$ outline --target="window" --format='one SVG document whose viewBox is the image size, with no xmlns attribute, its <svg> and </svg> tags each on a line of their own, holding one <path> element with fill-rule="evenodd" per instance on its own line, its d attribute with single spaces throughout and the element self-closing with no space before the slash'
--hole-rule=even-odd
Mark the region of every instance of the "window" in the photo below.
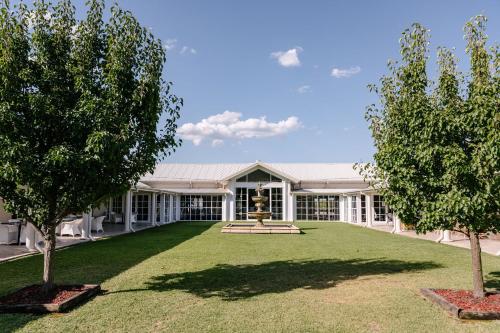
<svg viewBox="0 0 500 333">
<path fill-rule="evenodd" d="M 173 203 L 173 209 L 172 213 L 173 217 L 173 221 L 177 221 L 177 202 L 178 196 L 174 196 L 172 197 Z"/>
<path fill-rule="evenodd" d="M 169 213 L 170 209 L 170 195 L 164 195 L 165 197 L 164 215 L 164 222 L 168 222 L 170 221 L 170 217 Z"/>
<path fill-rule="evenodd" d="M 162 194 L 156 194 L 156 221 L 159 222 L 160 222 L 161 200 L 161 198 Z"/>
<path fill-rule="evenodd" d="M 202 195 L 183 195 L 180 200 L 181 212 L 180 220 L 201 221 L 213 221 L 222 219 L 222 196 Z"/>
<path fill-rule="evenodd" d="M 137 222 L 147 222 L 149 219 L 149 195 L 147 194 L 135 194 L 133 200 L 133 205 L 132 209 L 133 211 L 136 215 Z"/>
<path fill-rule="evenodd" d="M 283 181 L 279 178 L 259 169 L 256 170 L 248 174 L 236 179 L 236 182 L 279 182 Z"/>
<path fill-rule="evenodd" d="M 357 221 L 357 197 L 355 196 L 351 196 L 351 222 L 356 223 Z"/>
<path fill-rule="evenodd" d="M 247 220 L 247 205 L 248 203 L 247 188 L 236 188 L 236 220 Z"/>
<path fill-rule="evenodd" d="M 347 196 L 343 196 L 343 212 L 344 216 L 343 217 L 343 221 L 348 221 L 348 198 Z"/>
<path fill-rule="evenodd" d="M 311 195 L 303 196 L 300 195 L 295 198 L 297 203 L 296 210 L 296 216 L 298 220 L 308 220 L 331 221 L 336 221 L 340 220 L 340 215 L 339 196 L 331 195 Z"/>
<path fill-rule="evenodd" d="M 315 204 L 315 211 L 314 213 L 318 215 L 318 220 L 325 220 L 325 221 L 329 220 L 329 213 L 328 206 L 329 200 L 328 196 L 318 196 L 314 198 Z"/>
<path fill-rule="evenodd" d="M 296 219 L 299 220 L 307 220 L 307 197 L 305 196 L 297 196 L 296 199 Z"/>
<path fill-rule="evenodd" d="M 119 214 L 121 214 L 123 211 L 123 197 L 121 196 L 117 196 L 119 197 L 114 197 L 112 201 L 112 212 Z"/>
<path fill-rule="evenodd" d="M 271 210 L 272 214 L 271 219 L 274 220 L 283 220 L 283 199 L 282 188 L 271 188 Z"/>
<path fill-rule="evenodd" d="M 362 222 L 366 222 L 366 197 L 365 195 L 361 195 L 361 220 Z"/>
<path fill-rule="evenodd" d="M 375 195 L 373 196 L 374 216 L 374 221 L 381 222 L 386 222 L 386 209 L 384 200 L 383 196 L 379 195 Z"/>
<path fill-rule="evenodd" d="M 250 212 L 255 211 L 255 207 L 253 201 L 251 200 L 252 196 L 256 196 L 257 194 L 255 189 L 251 188 L 236 188 L 236 199 L 235 201 L 236 205 L 235 214 L 236 220 L 248 220 L 247 213 Z M 263 189 L 262 194 L 263 196 L 267 197 L 267 201 L 263 203 L 265 204 L 264 210 L 268 210 L 272 212 L 271 220 L 283 220 L 283 192 L 282 188 L 271 188 L 269 189 Z"/>
<path fill-rule="evenodd" d="M 327 220 L 334 221 L 339 221 L 340 219 L 340 203 L 339 196 L 329 196 L 328 200 L 329 204 L 328 206 L 329 214 L 329 219 Z"/>
</svg>

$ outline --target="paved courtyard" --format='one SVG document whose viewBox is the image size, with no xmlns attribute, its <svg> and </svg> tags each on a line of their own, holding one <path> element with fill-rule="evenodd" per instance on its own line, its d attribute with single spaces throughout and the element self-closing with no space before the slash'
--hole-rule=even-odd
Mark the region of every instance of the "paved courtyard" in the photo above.
<svg viewBox="0 0 500 333">
<path fill-rule="evenodd" d="M 38 253 L 38 251 L 31 251 L 23 244 L 19 245 L 0 245 L 0 262 L 15 259 L 20 257 Z M 113 224 L 105 223 L 103 227 L 105 232 L 92 232 L 92 239 L 99 239 L 111 237 L 125 233 L 124 226 L 123 224 Z M 56 248 L 62 248 L 79 244 L 91 241 L 89 238 L 82 238 L 78 236 L 74 237 L 68 236 L 58 236 L 57 239 Z M 135 224 L 135 230 L 138 231 L 145 229 L 150 228 L 151 224 Z"/>
</svg>

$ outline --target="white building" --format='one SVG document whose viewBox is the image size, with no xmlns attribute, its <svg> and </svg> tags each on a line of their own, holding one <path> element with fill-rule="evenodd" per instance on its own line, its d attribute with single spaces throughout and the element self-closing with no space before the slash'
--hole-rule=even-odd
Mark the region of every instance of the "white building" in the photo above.
<svg viewBox="0 0 500 333">
<path fill-rule="evenodd" d="M 180 221 L 239 221 L 247 219 L 247 212 L 254 210 L 254 205 L 251 199 L 258 184 L 262 184 L 268 200 L 266 206 L 272 213 L 272 221 L 341 221 L 369 226 L 380 224 L 392 223 L 393 217 L 380 195 L 375 192 L 359 173 L 352 164 L 328 163 L 264 163 L 258 161 L 254 163 L 232 164 L 158 164 L 154 172 L 141 178 L 137 185 L 122 196 L 114 198 L 100 207 L 96 207 L 83 215 L 79 236 L 86 239 L 92 238 L 92 217 L 105 216 L 105 221 L 111 222 L 102 229 L 112 234 L 133 231 L 142 228 Z M 19 238 L 14 235 L 16 228 L 10 225 L 0 225 L 0 243 L 9 244 L 20 239 L 31 251 L 41 238 L 32 226 L 24 226 Z M 0 206 L 0 223 L 11 218 Z M 394 228 L 395 232 L 401 231 L 397 219 Z"/>
<path fill-rule="evenodd" d="M 134 189 L 122 197 L 111 200 L 108 211 L 135 215 L 137 222 L 147 223 L 155 221 L 161 223 L 176 221 L 238 221 L 247 219 L 247 212 L 255 209 L 250 196 L 255 195 L 255 188 L 261 183 L 269 200 L 266 205 L 271 212 L 273 221 L 342 221 L 368 224 L 390 222 L 391 217 L 382 197 L 373 191 L 352 164 L 326 163 L 264 163 L 259 161 L 254 163 L 232 164 L 158 164 L 154 172 L 143 177 Z"/>
</svg>

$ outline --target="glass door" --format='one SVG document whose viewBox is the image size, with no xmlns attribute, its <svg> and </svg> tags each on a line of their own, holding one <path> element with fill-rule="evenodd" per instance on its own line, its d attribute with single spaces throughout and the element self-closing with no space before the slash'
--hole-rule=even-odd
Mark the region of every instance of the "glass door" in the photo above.
<svg viewBox="0 0 500 333">
<path fill-rule="evenodd" d="M 248 220 L 247 213 L 255 211 L 255 204 L 252 200 L 252 196 L 258 195 L 254 187 L 240 187 L 236 189 L 236 201 L 235 214 L 236 220 Z M 264 211 L 271 211 L 273 214 L 271 218 L 273 220 L 283 220 L 283 203 L 282 188 L 265 188 L 262 192 L 263 197 L 264 195 L 268 199 L 264 202 L 265 206 Z"/>
<path fill-rule="evenodd" d="M 255 203 L 253 202 L 252 197 L 257 195 L 256 189 L 252 188 L 248 188 L 248 212 L 252 212 L 256 211 Z M 264 205 L 265 205 L 263 209 L 266 211 L 271 211 L 269 201 L 270 195 L 269 197 L 270 192 L 269 189 L 263 189 L 261 193 L 268 199 L 265 202 L 264 200 Z"/>
</svg>

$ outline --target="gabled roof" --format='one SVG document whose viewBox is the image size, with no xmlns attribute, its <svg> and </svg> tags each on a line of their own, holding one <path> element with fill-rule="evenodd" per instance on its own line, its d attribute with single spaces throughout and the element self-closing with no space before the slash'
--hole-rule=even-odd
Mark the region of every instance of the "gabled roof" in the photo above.
<svg viewBox="0 0 500 333">
<path fill-rule="evenodd" d="M 214 182 L 228 180 L 251 171 L 256 168 L 261 168 L 282 178 L 288 179 L 294 182 L 303 181 L 363 181 L 363 177 L 359 175 L 358 171 L 353 169 L 354 163 L 264 163 L 259 161 L 252 163 L 226 164 L 177 164 L 161 163 L 157 165 L 155 171 L 151 174 L 147 174 L 140 180 L 145 182 L 164 181 L 168 182 L 173 181 L 207 181 Z"/>
<path fill-rule="evenodd" d="M 263 170 L 275 175 L 276 176 L 281 178 L 285 178 L 294 182 L 296 182 L 299 180 L 292 176 L 291 176 L 286 173 L 282 171 L 277 170 L 271 165 L 263 163 L 263 162 L 258 161 L 252 164 L 251 164 L 247 167 L 232 174 L 223 179 L 224 180 L 228 180 L 239 177 L 256 170 L 259 169 Z"/>
</svg>

